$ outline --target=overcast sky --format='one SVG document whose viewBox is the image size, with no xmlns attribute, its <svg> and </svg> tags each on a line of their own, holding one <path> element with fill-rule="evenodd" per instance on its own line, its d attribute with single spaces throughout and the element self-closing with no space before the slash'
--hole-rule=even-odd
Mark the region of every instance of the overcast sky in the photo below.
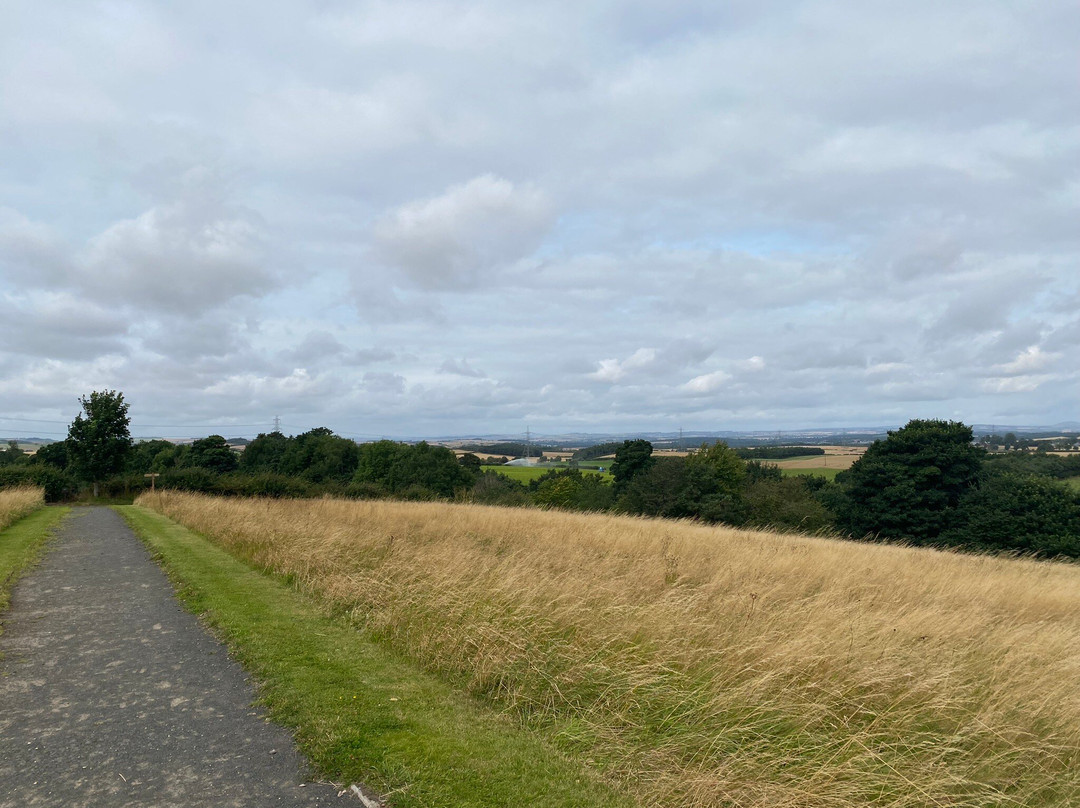
<svg viewBox="0 0 1080 808">
<path fill-rule="evenodd" d="M 982 423 L 1043 424 L 1080 419 L 1080 13 L 1074 0 L 928 0 L 556 2 L 292 2 L 6 1 L 0 16 L 0 434 L 61 436 L 85 392 L 109 388 L 126 393 L 136 434 L 256 434 L 279 416 L 288 433 L 322 425 L 359 437 L 534 432 L 757 429 L 904 423 L 914 416 Z"/>
</svg>

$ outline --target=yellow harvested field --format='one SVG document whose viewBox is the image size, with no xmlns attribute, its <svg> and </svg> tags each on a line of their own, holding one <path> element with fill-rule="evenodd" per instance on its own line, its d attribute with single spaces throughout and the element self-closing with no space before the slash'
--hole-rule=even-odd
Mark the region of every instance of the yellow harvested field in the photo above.
<svg viewBox="0 0 1080 808">
<path fill-rule="evenodd" d="M 19 487 L 0 490 L 0 530 L 4 529 L 19 519 L 44 506 L 44 489 L 33 487 Z"/>
<path fill-rule="evenodd" d="M 625 517 L 436 503 L 242 500 L 169 493 L 141 496 L 137 504 L 157 510 L 263 568 L 283 574 L 404 655 L 493 703 L 636 794 L 642 805 L 809 808 L 1080 805 L 1080 566 L 996 558 Z"/>
</svg>

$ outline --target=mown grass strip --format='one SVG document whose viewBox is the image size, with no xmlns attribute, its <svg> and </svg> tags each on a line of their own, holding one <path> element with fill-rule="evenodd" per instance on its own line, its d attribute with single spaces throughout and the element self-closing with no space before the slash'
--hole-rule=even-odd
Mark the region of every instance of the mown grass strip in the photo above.
<svg viewBox="0 0 1080 808">
<path fill-rule="evenodd" d="M 41 557 L 48 539 L 57 525 L 71 511 L 68 507 L 43 507 L 0 531 L 0 613 L 9 606 L 11 590 L 14 584 L 22 574 Z"/>
<path fill-rule="evenodd" d="M 397 808 L 421 806 L 558 808 L 632 806 L 634 801 L 611 790 L 579 766 L 536 738 L 365 638 L 343 621 L 327 617 L 316 605 L 291 588 L 245 564 L 204 539 L 161 516 L 136 505 L 116 508 L 163 563 L 185 604 L 217 629 L 238 659 L 262 683 L 262 699 L 274 719 L 294 729 L 301 749 L 324 775 L 336 782 L 359 782 L 390 796 L 389 803 Z"/>
</svg>

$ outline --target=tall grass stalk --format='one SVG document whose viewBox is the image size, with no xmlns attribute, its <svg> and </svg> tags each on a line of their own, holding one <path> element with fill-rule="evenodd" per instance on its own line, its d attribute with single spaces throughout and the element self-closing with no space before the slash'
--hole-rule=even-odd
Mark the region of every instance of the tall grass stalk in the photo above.
<svg viewBox="0 0 1080 808">
<path fill-rule="evenodd" d="M 44 506 L 44 490 L 36 487 L 17 487 L 13 488 L 0 490 L 0 530 L 2 530 L 35 510 Z"/>
<path fill-rule="evenodd" d="M 137 500 L 214 540 L 242 558 L 282 575 L 352 616 L 358 626 L 540 730 L 639 794 L 644 805 L 705 806 L 1057 806 L 1080 805 L 1080 569 L 1076 565 L 985 557 L 622 517 L 433 503 L 245 500 L 167 493 Z"/>
</svg>

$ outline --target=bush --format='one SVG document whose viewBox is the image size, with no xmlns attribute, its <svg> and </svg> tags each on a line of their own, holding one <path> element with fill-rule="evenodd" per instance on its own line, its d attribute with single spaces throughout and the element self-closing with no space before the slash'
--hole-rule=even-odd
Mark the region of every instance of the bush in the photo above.
<svg viewBox="0 0 1080 808">
<path fill-rule="evenodd" d="M 618 501 L 618 510 L 634 514 L 673 518 L 698 518 L 708 522 L 721 522 L 729 524 L 742 524 L 746 518 L 746 506 L 738 481 L 730 478 L 737 476 L 738 467 L 720 468 L 704 455 L 693 460 L 680 457 L 665 457 L 655 460 L 649 469 L 635 475 Z"/>
<path fill-rule="evenodd" d="M 965 494 L 958 509 L 956 527 L 942 534 L 940 543 L 980 550 L 1001 550 L 1046 556 L 1080 557 L 1080 498 L 1065 485 L 1044 477 L 1003 472 L 994 472 L 987 475 L 978 487 Z"/>
<path fill-rule="evenodd" d="M 610 508 L 614 500 L 613 487 L 598 474 L 584 473 L 576 469 L 555 469 L 530 482 L 529 487 L 532 500 L 536 505 L 584 511 L 602 511 Z"/>
<path fill-rule="evenodd" d="M 233 475 L 236 479 L 242 480 L 241 490 L 243 495 L 273 498 L 301 498 L 311 496 L 313 492 L 313 485 L 301 479 L 273 473 L 264 473 L 248 477 Z"/>
<path fill-rule="evenodd" d="M 815 496 L 811 486 L 806 483 L 811 477 L 795 476 L 796 477 L 760 478 L 748 483 L 744 494 L 749 512 L 748 525 L 753 526 L 814 533 L 830 528 L 833 524 L 832 514 Z"/>
<path fill-rule="evenodd" d="M 108 478 L 101 483 L 99 493 L 106 497 L 115 499 L 136 496 L 143 491 L 150 489 L 150 481 L 140 474 L 121 474 Z"/>
<path fill-rule="evenodd" d="M 474 503 L 482 504 L 508 506 L 523 506 L 530 502 L 525 484 L 493 471 L 485 471 L 480 475 L 470 491 L 470 497 Z"/>
<path fill-rule="evenodd" d="M 46 502 L 57 502 L 71 500 L 78 496 L 79 484 L 71 475 L 50 466 L 30 464 L 30 465 L 7 466 L 0 468 L 0 489 L 28 486 L 43 488 Z"/>
<path fill-rule="evenodd" d="M 157 481 L 157 487 L 164 489 L 170 489 L 203 493 L 218 493 L 220 487 L 218 481 L 220 476 L 204 468 L 190 467 L 188 468 L 172 469 L 161 474 Z"/>
</svg>

